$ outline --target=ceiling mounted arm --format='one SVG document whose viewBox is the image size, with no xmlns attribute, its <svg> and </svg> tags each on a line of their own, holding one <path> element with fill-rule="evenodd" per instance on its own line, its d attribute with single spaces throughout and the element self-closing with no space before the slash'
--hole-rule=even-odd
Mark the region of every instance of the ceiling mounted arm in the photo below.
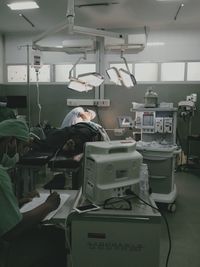
<svg viewBox="0 0 200 267">
<path fill-rule="evenodd" d="M 66 12 L 67 21 L 64 22 L 59 24 L 53 28 L 35 37 L 33 41 L 33 48 L 37 46 L 37 43 L 46 37 L 53 34 L 61 31 L 65 29 L 67 29 L 68 34 L 80 34 L 89 36 L 102 37 L 110 37 L 123 40 L 127 39 L 127 34 L 125 34 L 114 32 L 103 30 L 96 29 L 78 26 L 74 25 L 75 14 L 74 7 L 75 9 L 74 0 L 68 0 L 67 5 L 67 14 Z M 58 49 L 55 50 L 58 51 Z M 62 50 L 59 51 L 62 52 Z"/>
<path fill-rule="evenodd" d="M 127 62 L 126 58 L 123 56 L 123 52 L 125 51 L 121 50 L 121 58 L 123 59 L 128 72 L 130 73 L 130 70 L 128 65 Z"/>
<path fill-rule="evenodd" d="M 127 35 L 128 34 L 125 34 L 114 32 L 103 30 L 96 29 L 84 27 L 74 25 L 73 29 L 74 33 L 82 34 L 91 36 L 102 37 L 110 37 L 114 38 L 125 39 Z"/>
<path fill-rule="evenodd" d="M 69 33 L 73 33 L 74 21 L 75 15 L 74 6 L 75 8 L 74 0 L 68 0 L 67 3 L 67 11 L 66 15 L 68 22 L 68 29 Z"/>
<path fill-rule="evenodd" d="M 68 23 L 67 22 L 63 22 L 59 24 L 51 29 L 44 32 L 35 37 L 35 39 L 33 39 L 33 45 L 37 45 L 35 44 L 40 41 L 46 37 L 61 31 L 67 28 L 68 27 Z"/>
</svg>

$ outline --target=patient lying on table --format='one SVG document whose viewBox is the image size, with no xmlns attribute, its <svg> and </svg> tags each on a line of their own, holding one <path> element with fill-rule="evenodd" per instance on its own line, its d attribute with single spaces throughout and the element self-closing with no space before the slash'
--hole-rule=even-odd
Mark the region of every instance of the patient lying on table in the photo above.
<svg viewBox="0 0 200 267">
<path fill-rule="evenodd" d="M 103 128 L 99 125 L 95 123 L 91 122 L 83 122 L 75 124 L 69 127 L 66 127 L 62 129 L 53 129 L 49 131 L 45 140 L 36 140 L 33 144 L 33 150 L 56 153 L 58 151 L 62 154 L 66 156 L 70 156 L 82 153 L 83 151 L 84 145 L 86 142 L 99 141 L 109 141 L 109 137 Z"/>
</svg>

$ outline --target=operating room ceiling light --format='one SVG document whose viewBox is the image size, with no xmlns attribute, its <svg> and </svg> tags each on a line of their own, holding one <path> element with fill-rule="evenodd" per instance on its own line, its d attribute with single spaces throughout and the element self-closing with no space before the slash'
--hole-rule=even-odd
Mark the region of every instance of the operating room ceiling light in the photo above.
<svg viewBox="0 0 200 267">
<path fill-rule="evenodd" d="M 132 87 L 134 87 L 136 84 L 137 83 L 135 78 L 133 74 L 131 73 L 130 72 L 127 62 L 124 56 L 123 55 L 123 51 L 121 51 L 121 57 L 124 61 L 125 65 L 127 69 L 128 70 L 122 69 L 124 68 L 117 69 L 116 67 L 112 67 L 106 70 L 107 73 L 110 80 L 116 84 L 122 86 L 122 85 L 129 88 Z"/>
<path fill-rule="evenodd" d="M 119 72 L 123 85 L 129 88 L 130 87 L 134 87 L 136 85 L 136 81 L 134 75 L 129 72 L 128 71 L 123 69 L 119 69 Z"/>
<path fill-rule="evenodd" d="M 93 89 L 93 86 L 90 85 L 80 81 L 77 79 L 75 79 L 71 78 L 70 82 L 68 84 L 68 88 L 69 88 L 76 91 L 81 92 L 86 92 Z"/>
<path fill-rule="evenodd" d="M 77 64 L 83 59 L 85 60 L 86 58 L 86 52 L 84 55 L 78 58 L 78 59 L 72 67 L 69 73 L 69 79 L 68 88 L 81 92 L 83 92 L 91 90 L 95 87 L 97 87 L 101 85 L 103 83 L 104 79 L 99 73 L 95 72 L 80 74 L 79 74 L 77 78 L 72 75 L 73 72 Z"/>
<path fill-rule="evenodd" d="M 80 80 L 80 81 L 90 85 L 94 87 L 98 87 L 99 86 L 103 83 L 104 79 L 99 73 L 93 72 L 91 73 L 87 73 L 78 75 L 78 80 Z"/>
<path fill-rule="evenodd" d="M 27 1 L 23 2 L 14 2 L 6 5 L 12 10 L 19 10 L 34 9 L 39 8 L 38 4 L 36 2 L 32 1 Z"/>
<path fill-rule="evenodd" d="M 93 73 L 89 73 L 81 74 L 76 78 L 70 77 L 70 81 L 68 84 L 68 88 L 81 92 L 92 90 L 94 87 L 98 87 L 99 86 L 103 83 L 104 79 L 101 75 L 95 72 Z"/>
<path fill-rule="evenodd" d="M 121 86 L 122 85 L 121 78 L 119 74 L 118 69 L 116 67 L 112 67 L 106 70 L 106 71 L 108 75 L 108 76 L 111 81 L 112 82 L 116 84 Z"/>
<path fill-rule="evenodd" d="M 136 80 L 133 74 L 132 74 L 128 71 L 121 68 L 118 70 L 117 68 L 113 67 L 106 70 L 106 71 L 108 75 L 110 80 L 114 83 L 118 85 L 128 87 L 128 88 L 133 87 L 136 85 Z"/>
</svg>

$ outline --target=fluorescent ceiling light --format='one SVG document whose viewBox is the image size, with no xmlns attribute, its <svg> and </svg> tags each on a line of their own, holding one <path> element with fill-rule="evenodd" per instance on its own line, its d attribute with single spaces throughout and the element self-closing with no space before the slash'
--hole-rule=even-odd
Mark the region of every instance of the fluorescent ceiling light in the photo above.
<svg viewBox="0 0 200 267">
<path fill-rule="evenodd" d="M 93 89 L 93 86 L 87 84 L 76 79 L 73 79 L 72 81 L 72 78 L 68 84 L 68 88 L 72 89 L 79 92 L 83 92 L 87 91 L 86 92 Z"/>
<path fill-rule="evenodd" d="M 123 85 L 129 88 L 130 87 L 134 87 L 136 85 L 136 81 L 134 75 L 123 69 L 119 69 L 119 74 L 120 74 Z"/>
<path fill-rule="evenodd" d="M 23 2 L 16 2 L 9 4 L 6 5 L 12 10 L 19 10 L 34 9 L 39 8 L 39 7 L 36 2 L 32 1 L 27 1 Z"/>
<path fill-rule="evenodd" d="M 95 72 L 93 73 L 89 73 L 81 74 L 78 76 L 78 80 L 80 80 L 80 81 L 90 85 L 94 87 L 98 87 L 99 86 L 103 83 L 104 79 L 101 75 Z"/>
</svg>

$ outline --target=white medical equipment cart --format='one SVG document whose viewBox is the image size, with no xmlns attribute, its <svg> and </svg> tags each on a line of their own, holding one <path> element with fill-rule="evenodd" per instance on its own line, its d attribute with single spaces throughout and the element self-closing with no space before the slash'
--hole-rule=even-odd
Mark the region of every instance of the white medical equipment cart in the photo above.
<svg viewBox="0 0 200 267">
<path fill-rule="evenodd" d="M 132 210 L 114 210 L 102 209 L 95 211 L 80 214 L 76 213 L 71 213 L 68 218 L 68 224 L 70 228 L 70 236 L 72 264 L 73 267 L 109 267 L 113 266 L 118 267 L 142 267 L 159 267 L 160 255 L 160 234 L 161 216 L 159 212 L 148 206 L 138 201 L 132 200 Z M 154 200 L 149 203 L 154 206 Z"/>
<path fill-rule="evenodd" d="M 138 141 L 137 144 L 136 149 L 142 154 L 144 163 L 148 164 L 149 177 L 149 181 L 150 187 L 152 191 L 152 197 L 156 202 L 161 203 L 167 204 L 168 210 L 171 211 L 175 211 L 176 207 L 175 203 L 177 192 L 174 176 L 175 168 L 176 156 L 180 151 L 176 144 L 176 136 L 177 114 L 177 108 L 167 107 L 147 108 L 143 107 L 136 110 L 132 109 L 133 112 L 135 112 L 135 127 L 141 129 L 141 141 Z"/>
</svg>

